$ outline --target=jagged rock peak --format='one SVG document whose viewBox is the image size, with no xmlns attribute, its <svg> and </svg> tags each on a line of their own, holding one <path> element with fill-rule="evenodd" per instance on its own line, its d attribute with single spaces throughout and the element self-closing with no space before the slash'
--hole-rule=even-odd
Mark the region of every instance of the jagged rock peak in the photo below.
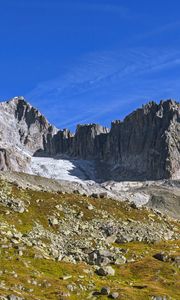
<svg viewBox="0 0 180 300">
<path fill-rule="evenodd" d="M 170 118 L 171 113 L 176 112 L 176 113 L 180 113 L 180 103 L 177 102 L 177 101 L 170 99 L 166 100 L 162 100 L 158 103 L 154 101 L 151 101 L 146 104 L 142 105 L 142 107 L 135 110 L 124 118 L 123 122 L 132 121 L 136 118 L 137 119 L 138 118 L 140 122 L 140 118 L 144 115 L 144 116 L 148 115 L 155 116 L 162 118 L 164 116 L 169 116 Z"/>
<path fill-rule="evenodd" d="M 26 100 L 23 96 L 17 96 L 5 102 L 2 102 L 1 105 L 9 106 L 15 110 L 16 117 L 19 119 L 19 122 L 23 116 L 24 117 L 26 113 L 31 112 L 31 116 L 35 115 L 34 116 L 34 118 L 41 118 L 46 124 L 50 125 L 50 123 L 48 121 L 41 113 L 38 109 L 34 107 L 28 102 Z"/>
<path fill-rule="evenodd" d="M 0 102 L 1 107 L 2 106 L 6 106 L 11 107 L 15 109 L 20 106 L 22 106 L 26 107 L 30 109 L 33 108 L 36 112 L 37 110 L 37 114 L 41 115 L 41 113 L 28 102 L 26 100 L 23 96 L 16 96 L 6 101 L 4 101 Z"/>
<path fill-rule="evenodd" d="M 180 102 L 179 104 L 176 100 L 172 99 L 167 99 L 169 100 L 161 100 L 159 103 L 159 104 L 154 101 L 151 101 L 146 104 L 142 106 L 142 108 L 144 111 L 145 112 L 149 112 L 154 108 L 158 110 L 162 108 L 167 110 L 167 111 L 172 109 L 173 110 L 178 110 L 180 107 Z"/>
<path fill-rule="evenodd" d="M 2 153 L 2 158 L 3 164 L 12 165 L 12 163 L 5 163 L 11 161 L 12 155 L 10 152 L 4 152 L 4 149 L 15 147 L 19 152 L 18 148 L 33 155 L 40 156 L 53 156 L 61 154 L 80 159 L 87 159 L 100 161 L 107 165 L 112 178 L 125 180 L 145 179 L 180 178 L 180 104 L 174 100 L 170 99 L 159 103 L 152 101 L 131 113 L 122 121 L 116 121 L 112 122 L 111 130 L 98 124 L 92 123 L 83 125 L 79 124 L 74 135 L 68 129 L 58 130 L 52 126 L 38 110 L 34 108 L 22 97 L 16 97 L 7 102 L 1 103 L 0 108 L 0 126 L 1 130 L 0 134 Z M 108 172 L 106 166 L 106 174 Z"/>
<path fill-rule="evenodd" d="M 4 108 L 7 113 L 9 113 L 13 114 L 18 121 L 19 122 L 25 122 L 29 129 L 34 124 L 40 126 L 40 130 L 48 130 L 48 132 L 53 134 L 57 133 L 58 129 L 55 126 L 51 125 L 44 115 L 36 108 L 34 107 L 28 102 L 26 100 L 23 96 L 17 96 L 5 102 L 1 102 L 0 105 Z"/>
<path fill-rule="evenodd" d="M 0 133 L 1 143 L 0 143 L 3 148 L 6 143 L 10 147 L 15 146 L 28 152 L 32 154 L 38 150 L 44 147 L 44 144 L 47 139 L 48 134 L 54 135 L 58 130 L 48 122 L 48 121 L 39 111 L 26 101 L 24 97 L 20 96 L 12 98 L 8 101 L 0 103 L 0 123 L 1 131 Z"/>
<path fill-rule="evenodd" d="M 89 123 L 91 124 L 78 124 L 76 129 L 76 133 L 78 133 L 80 131 L 85 131 L 83 132 L 87 131 L 90 132 L 90 131 L 95 133 L 95 135 L 97 135 L 103 133 L 107 133 L 109 132 L 109 128 L 103 126 L 99 124 L 93 123 Z"/>
<path fill-rule="evenodd" d="M 31 106 L 31 104 L 26 101 L 24 97 L 25 96 L 16 96 L 7 101 L 9 103 L 13 103 L 13 102 L 17 104 L 20 102 L 22 102 L 27 105 Z"/>
</svg>

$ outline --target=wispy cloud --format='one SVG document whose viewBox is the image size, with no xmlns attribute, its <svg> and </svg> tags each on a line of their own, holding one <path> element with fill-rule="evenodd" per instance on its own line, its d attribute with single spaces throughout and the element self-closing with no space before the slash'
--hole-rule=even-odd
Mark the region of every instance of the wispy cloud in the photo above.
<svg viewBox="0 0 180 300">
<path fill-rule="evenodd" d="M 126 6 L 122 6 L 121 4 L 116 4 L 118 5 L 113 4 L 101 3 L 97 1 L 97 2 L 93 4 L 94 3 L 89 2 L 88 4 L 84 5 L 83 6 L 83 1 L 81 4 L 79 1 L 79 4 L 82 8 L 90 10 L 98 11 L 103 12 L 117 14 L 122 17 L 126 17 L 130 15 L 128 14 L 132 15 L 132 11 L 131 14 L 129 10 Z"/>
<path fill-rule="evenodd" d="M 8 3 L 14 6 L 22 7 L 26 7 L 47 8 L 52 9 L 56 8 L 60 8 L 71 9 L 80 11 L 81 10 L 95 11 L 111 13 L 118 14 L 122 16 L 123 17 L 128 15 L 129 11 L 129 10 L 126 6 L 119 4 L 108 4 L 102 1 L 95 1 L 97 2 L 93 4 L 91 0 L 87 1 L 81 0 L 77 1 L 69 0 L 60 0 L 62 1 L 56 0 L 50 0 L 52 1 L 46 0 L 32 0 L 25 3 L 21 0 L 16 0 L 15 3 L 9 3 L 9 0 L 7 0 L 7 5 Z"/>
<path fill-rule="evenodd" d="M 180 26 L 180 21 L 178 20 L 176 20 L 176 21 L 168 23 L 165 23 L 160 26 L 157 27 L 150 31 L 148 31 L 142 34 L 136 35 L 134 38 L 134 40 L 138 40 L 147 39 L 151 37 L 155 37 L 160 35 L 165 34 L 172 31 L 179 30 Z"/>
<path fill-rule="evenodd" d="M 141 103 L 154 97 L 166 97 L 171 89 L 170 82 L 163 78 L 163 83 L 159 78 L 157 81 L 157 75 L 162 76 L 164 72 L 180 66 L 180 56 L 179 52 L 171 49 L 143 49 L 138 49 L 122 51 L 115 51 L 96 53 L 92 53 L 83 57 L 70 68 L 68 68 L 63 76 L 41 83 L 33 90 L 26 94 L 27 99 L 39 108 L 47 115 L 50 121 L 55 123 L 58 127 L 68 127 L 73 128 L 76 123 L 83 123 L 105 119 L 109 121 L 109 116 L 122 116 L 129 111 L 128 107 Z"/>
</svg>

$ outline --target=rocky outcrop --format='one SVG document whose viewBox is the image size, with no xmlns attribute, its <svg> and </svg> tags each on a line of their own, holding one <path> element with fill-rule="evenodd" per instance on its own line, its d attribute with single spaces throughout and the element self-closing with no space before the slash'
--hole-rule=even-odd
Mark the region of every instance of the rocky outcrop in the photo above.
<svg viewBox="0 0 180 300">
<path fill-rule="evenodd" d="M 76 157 L 80 157 L 84 159 L 94 159 L 99 158 L 100 142 L 99 145 L 97 141 L 100 141 L 101 137 L 107 135 L 109 131 L 107 128 L 97 124 L 90 124 L 88 125 L 78 125 L 77 128 L 73 141 L 72 147 L 72 151 L 70 148 L 70 154 Z"/>
<path fill-rule="evenodd" d="M 16 97 L 11 100 L 7 102 L 0 103 L 0 126 L 1 130 L 0 135 L 0 139 L 1 143 L 5 143 L 11 146 L 13 145 L 27 152 L 32 155 L 39 149 L 45 147 L 43 145 L 47 143 L 48 135 L 54 135 L 57 131 L 57 129 L 51 125 L 49 123 L 46 119 L 37 109 L 33 108 L 30 104 L 25 101 L 23 97 Z"/>
<path fill-rule="evenodd" d="M 31 159 L 29 155 L 26 155 L 26 154 L 15 147 L 14 146 L 10 146 L 4 145 L 4 147 L 1 147 L 0 150 L 0 171 L 12 171 L 27 172 L 27 173 L 31 172 L 29 165 Z"/>
<path fill-rule="evenodd" d="M 0 136 L 1 140 L 0 145 L 4 150 L 0 153 L 0 162 L 2 170 L 13 168 L 9 162 L 4 144 L 7 144 L 9 149 L 15 146 L 15 153 L 21 150 L 35 156 L 47 156 L 66 155 L 75 158 L 94 160 L 100 165 L 107 179 L 124 180 L 145 180 L 171 178 L 180 178 L 180 104 L 172 100 L 162 101 L 158 104 L 151 102 L 141 108 L 136 110 L 122 121 L 116 121 L 112 123 L 110 130 L 105 127 L 96 124 L 78 125 L 75 135 L 66 129 L 62 130 L 58 130 L 49 123 L 40 112 L 25 101 L 23 97 L 17 97 L 9 101 L 0 104 L 0 123 L 1 129 Z"/>
<path fill-rule="evenodd" d="M 113 122 L 110 131 L 106 128 L 95 124 L 85 125 L 79 125 L 75 135 L 68 151 L 64 151 L 72 156 L 87 159 L 95 159 L 99 161 L 103 161 L 110 179 L 126 180 L 147 179 L 178 178 L 180 167 L 180 105 L 171 99 L 158 104 L 151 102 L 126 117 L 123 122 L 119 121 Z"/>
<path fill-rule="evenodd" d="M 150 102 L 141 109 L 137 110 L 125 118 L 124 122 L 117 121 L 112 123 L 112 126 L 110 132 L 104 145 L 103 144 L 104 152 L 103 159 L 114 165 L 116 164 L 118 173 L 122 179 L 132 179 L 137 178 L 154 179 L 169 178 L 174 176 L 180 168 L 180 105 L 172 100 L 162 102 L 159 105 L 154 102 Z"/>
<path fill-rule="evenodd" d="M 48 141 L 49 135 L 53 136 L 57 131 L 57 129 L 51 125 L 49 123 L 42 114 L 28 103 L 27 103 L 23 97 L 16 97 L 11 100 L 7 102 L 0 103 L 0 148 L 1 146 L 0 155 L 0 170 L 7 170 L 22 171 L 27 172 L 29 169 L 30 157 L 37 151 L 44 148 Z"/>
<path fill-rule="evenodd" d="M 10 167 L 9 158 L 7 152 L 7 150 L 2 148 L 0 148 L 0 171 L 5 171 Z"/>
<path fill-rule="evenodd" d="M 40 156 L 44 156 L 51 157 L 60 154 L 64 154 L 69 153 L 71 148 L 72 148 L 73 138 L 74 135 L 67 129 L 56 131 L 58 132 L 54 134 L 52 133 L 46 133 L 48 134 L 43 136 L 43 144 L 42 144 L 40 149 L 37 150 L 33 155 L 38 157 Z"/>
</svg>

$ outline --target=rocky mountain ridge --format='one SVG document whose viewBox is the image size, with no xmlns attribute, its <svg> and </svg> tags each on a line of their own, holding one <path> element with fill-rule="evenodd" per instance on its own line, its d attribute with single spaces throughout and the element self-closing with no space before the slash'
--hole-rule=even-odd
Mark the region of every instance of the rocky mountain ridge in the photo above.
<svg viewBox="0 0 180 300">
<path fill-rule="evenodd" d="M 97 170 L 101 170 L 101 174 L 106 172 L 106 179 L 127 180 L 153 180 L 171 178 L 178 179 L 180 175 L 180 104 L 172 100 L 162 101 L 158 104 L 154 102 L 150 102 L 132 113 L 122 121 L 114 121 L 111 125 L 111 129 L 95 124 L 78 125 L 74 135 L 67 129 L 59 130 L 50 124 L 42 114 L 25 101 L 24 97 L 16 97 L 7 102 L 0 103 L 0 123 L 1 129 L 0 136 L 1 140 L 0 145 L 0 170 L 28 171 L 30 161 L 32 156 L 39 156 L 52 157 L 60 155 L 87 160 L 96 160 Z"/>
</svg>

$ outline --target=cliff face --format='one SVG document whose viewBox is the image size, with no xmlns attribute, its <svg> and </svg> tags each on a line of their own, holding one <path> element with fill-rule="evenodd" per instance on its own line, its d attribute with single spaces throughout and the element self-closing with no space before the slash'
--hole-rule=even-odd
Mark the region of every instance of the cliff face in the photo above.
<svg viewBox="0 0 180 300">
<path fill-rule="evenodd" d="M 9 101 L 0 103 L 0 136 L 1 144 L 4 143 L 10 145 L 16 145 L 21 149 L 26 150 L 29 154 L 33 155 L 38 149 L 42 148 L 47 139 L 48 134 L 55 134 L 57 131 L 57 129 L 48 123 L 48 122 L 42 114 L 25 101 L 23 97 L 17 97 Z"/>
<path fill-rule="evenodd" d="M 72 150 L 70 150 L 71 155 L 85 159 L 94 159 L 99 158 L 99 152 L 97 146 L 97 142 L 96 142 L 101 135 L 108 134 L 108 129 L 97 124 L 92 124 L 88 125 L 78 125 L 77 128 L 73 141 Z"/>
<path fill-rule="evenodd" d="M 112 127 L 107 139 L 107 141 L 104 146 L 104 155 L 103 159 L 113 164 L 118 164 L 119 174 L 122 174 L 122 178 L 140 177 L 148 179 L 156 179 L 172 177 L 175 172 L 180 168 L 180 137 L 179 133 L 180 127 L 180 105 L 173 101 L 169 100 L 170 101 L 161 102 L 159 105 L 153 102 L 146 105 L 141 109 L 137 110 L 131 114 L 122 122 L 116 122 L 112 123 Z"/>
<path fill-rule="evenodd" d="M 13 146 L 7 146 L 6 144 L 5 148 L 0 147 L 0 171 L 8 171 L 27 172 L 27 173 L 31 172 L 30 167 L 31 157 L 23 152 L 20 151 L 20 150 Z"/>
<path fill-rule="evenodd" d="M 22 151 L 27 152 L 31 155 L 40 156 L 53 156 L 63 154 L 77 158 L 95 160 L 104 165 L 104 168 L 109 175 L 109 178 L 124 180 L 176 178 L 180 178 L 180 104 L 172 100 L 162 101 L 158 104 L 151 102 L 126 117 L 123 122 L 119 121 L 113 122 L 110 130 L 97 124 L 82 125 L 78 125 L 74 136 L 68 129 L 58 130 L 54 127 L 34 108 L 21 97 L 20 97 L 4 103 L 0 103 L 0 126 L 1 130 L 0 135 L 1 140 L 0 145 L 3 150 L 0 150 L 0 165 L 9 170 L 15 167 L 10 162 L 8 151 L 6 149 L 16 148 L 14 157 L 18 157 L 18 147 Z M 27 158 L 25 165 L 29 164 Z"/>
<path fill-rule="evenodd" d="M 100 150 L 102 146 L 101 139 L 101 135 L 106 136 L 109 131 L 106 127 L 101 126 L 97 124 L 91 124 L 87 125 L 78 125 L 75 134 L 72 134 L 69 130 L 65 129 L 63 130 L 59 130 L 56 134 L 52 135 L 53 134 L 48 134 L 46 140 L 44 140 L 43 146 L 40 150 L 36 152 L 35 156 L 51 156 L 61 154 L 66 154 L 73 157 L 84 159 L 98 159 L 99 157 Z"/>
</svg>

